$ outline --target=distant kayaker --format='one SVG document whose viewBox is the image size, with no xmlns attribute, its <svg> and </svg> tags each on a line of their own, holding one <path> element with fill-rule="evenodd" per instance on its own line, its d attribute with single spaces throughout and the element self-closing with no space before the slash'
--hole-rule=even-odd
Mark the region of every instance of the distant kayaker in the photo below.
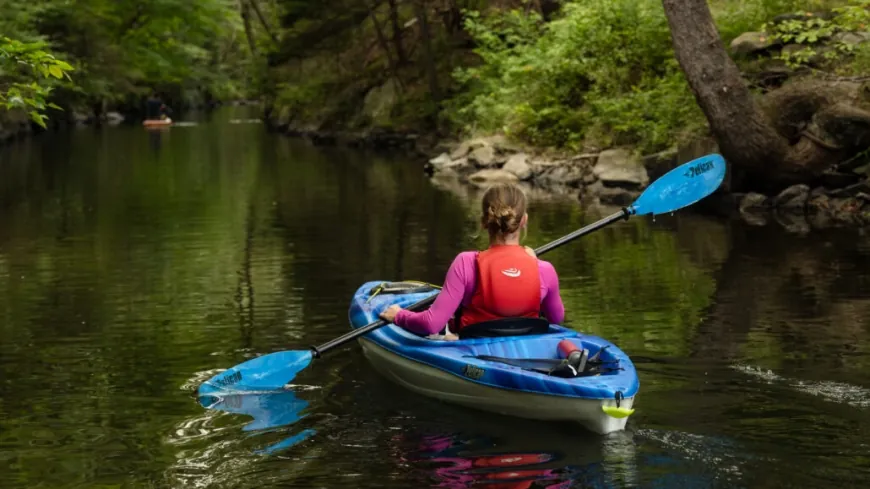
<svg viewBox="0 0 870 489">
<path fill-rule="evenodd" d="M 171 109 L 164 103 L 157 93 L 153 93 L 146 102 L 146 119 L 151 120 L 156 120 L 167 119 L 171 113 Z"/>
<path fill-rule="evenodd" d="M 394 304 L 381 313 L 381 317 L 417 334 L 426 336 L 441 332 L 459 310 L 458 319 L 453 322 L 452 332 L 457 333 L 469 325 L 504 318 L 537 318 L 542 315 L 551 323 L 560 324 L 564 318 L 564 308 L 559 292 L 558 276 L 551 263 L 537 259 L 532 248 L 520 246 L 520 232 L 528 225 L 527 198 L 518 185 L 501 184 L 490 188 L 483 196 L 481 224 L 489 233 L 490 246 L 486 251 L 463 251 L 454 260 L 447 273 L 443 288 L 430 308 L 420 312 L 407 311 Z"/>
</svg>

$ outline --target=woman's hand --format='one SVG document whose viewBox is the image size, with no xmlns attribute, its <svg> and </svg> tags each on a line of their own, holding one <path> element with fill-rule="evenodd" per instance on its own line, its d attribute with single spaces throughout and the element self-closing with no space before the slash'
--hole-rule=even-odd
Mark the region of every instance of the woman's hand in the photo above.
<svg viewBox="0 0 870 489">
<path fill-rule="evenodd" d="M 524 248 L 527 254 L 528 254 L 532 257 L 536 258 L 536 254 L 534 250 L 530 247 L 528 246 L 524 246 Z"/>
<path fill-rule="evenodd" d="M 397 305 L 392 305 L 380 313 L 380 317 L 386 321 L 390 322 L 391 324 L 394 320 L 397 314 L 401 309 L 401 307 Z"/>
</svg>

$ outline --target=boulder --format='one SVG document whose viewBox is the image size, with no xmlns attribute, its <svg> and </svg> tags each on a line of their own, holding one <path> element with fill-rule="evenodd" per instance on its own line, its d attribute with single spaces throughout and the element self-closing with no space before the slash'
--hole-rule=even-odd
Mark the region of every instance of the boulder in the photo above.
<svg viewBox="0 0 870 489">
<path fill-rule="evenodd" d="M 799 184 L 787 188 L 774 198 L 773 205 L 778 209 L 792 211 L 804 211 L 810 194 L 810 189 L 808 185 L 803 184 Z"/>
<path fill-rule="evenodd" d="M 762 210 L 770 209 L 770 202 L 767 196 L 757 193 L 749 193 L 742 198 L 739 204 L 738 208 L 741 213 Z"/>
<path fill-rule="evenodd" d="M 805 214 L 786 213 L 774 212 L 774 218 L 787 232 L 795 234 L 804 235 L 808 234 L 810 232 L 811 228 Z"/>
<path fill-rule="evenodd" d="M 492 146 L 484 145 L 473 150 L 468 157 L 470 161 L 480 167 L 486 168 L 498 165 L 500 163 L 497 159 L 495 150 Z"/>
<path fill-rule="evenodd" d="M 741 217 L 746 223 L 756 226 L 763 226 L 767 224 L 769 211 L 771 205 L 771 201 L 767 196 L 757 193 L 749 193 L 741 198 L 738 205 L 738 210 Z"/>
<path fill-rule="evenodd" d="M 429 162 L 433 168 L 438 169 L 450 164 L 452 160 L 450 156 L 446 153 L 442 153 L 437 157 L 429 160 Z"/>
<path fill-rule="evenodd" d="M 534 170 L 535 174 L 535 181 L 539 184 L 545 186 L 555 186 L 580 187 L 588 173 L 588 167 L 584 165 L 569 161 L 564 161 L 560 162 L 540 162 L 536 164 Z"/>
<path fill-rule="evenodd" d="M 747 55 L 768 49 L 777 44 L 776 40 L 771 36 L 764 32 L 747 32 L 742 34 L 733 40 L 730 45 L 731 51 L 737 55 Z"/>
<path fill-rule="evenodd" d="M 123 122 L 125 118 L 122 114 L 116 111 L 110 111 L 105 114 L 105 118 L 110 125 L 117 125 Z"/>
<path fill-rule="evenodd" d="M 363 108 L 362 113 L 376 126 L 383 126 L 389 124 L 392 111 L 399 99 L 399 95 L 401 88 L 395 79 L 391 78 L 382 85 L 371 89 L 366 95 L 363 102 Z"/>
<path fill-rule="evenodd" d="M 468 141 L 464 141 L 458 146 L 449 154 L 450 158 L 455 159 L 466 157 L 471 149 L 471 143 Z"/>
<path fill-rule="evenodd" d="M 601 152 L 593 169 L 594 175 L 603 182 L 612 186 L 626 186 L 632 188 L 637 188 L 645 186 L 649 183 L 649 179 L 647 171 L 640 159 L 634 156 L 630 151 L 623 149 L 612 149 Z"/>
<path fill-rule="evenodd" d="M 501 169 L 483 169 L 474 173 L 468 177 L 469 182 L 481 186 L 499 183 L 514 183 L 519 181 L 516 175 Z"/>
<path fill-rule="evenodd" d="M 532 174 L 532 168 L 527 162 L 527 155 L 524 153 L 518 153 L 510 157 L 502 168 L 503 170 L 516 175 L 519 180 L 527 180 L 531 178 Z"/>
<path fill-rule="evenodd" d="M 597 197 L 600 203 L 621 206 L 627 206 L 633 203 L 639 196 L 641 192 L 634 190 L 630 190 L 619 187 L 609 187 L 598 181 L 587 187 L 586 192 L 587 196 L 592 197 Z"/>
<path fill-rule="evenodd" d="M 854 46 L 870 40 L 870 32 L 839 32 L 832 37 L 833 41 L 842 43 L 848 45 Z"/>
</svg>

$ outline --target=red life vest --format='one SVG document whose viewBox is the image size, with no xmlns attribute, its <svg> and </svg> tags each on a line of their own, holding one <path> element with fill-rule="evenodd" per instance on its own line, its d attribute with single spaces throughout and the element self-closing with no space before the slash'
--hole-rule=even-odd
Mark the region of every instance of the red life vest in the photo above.
<svg viewBox="0 0 870 489">
<path fill-rule="evenodd" d="M 520 317 L 537 318 L 540 314 L 540 278 L 537 258 L 530 256 L 521 245 L 495 245 L 478 254 L 476 271 L 477 275 L 476 288 L 469 305 L 462 309 L 459 324 L 459 330 L 471 324 L 498 319 Z"/>
</svg>

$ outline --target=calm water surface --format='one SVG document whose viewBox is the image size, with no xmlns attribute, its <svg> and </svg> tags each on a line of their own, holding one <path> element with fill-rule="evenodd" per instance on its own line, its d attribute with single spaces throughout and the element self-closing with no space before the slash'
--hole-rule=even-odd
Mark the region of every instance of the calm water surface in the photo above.
<svg viewBox="0 0 870 489">
<path fill-rule="evenodd" d="M 475 198 L 437 187 L 423 177 L 420 166 L 403 158 L 312 146 L 266 132 L 261 125 L 233 123 L 254 115 L 242 109 L 223 109 L 210 116 L 190 116 L 199 124 L 151 132 L 135 126 L 50 134 L 0 151 L 0 488 L 49 488 L 447 487 L 452 488 L 685 487 L 867 487 L 870 474 L 870 239 L 853 230 L 799 237 L 771 228 L 752 228 L 690 213 L 619 223 L 547 255 L 559 270 L 570 326 L 612 339 L 636 360 L 642 388 L 627 430 L 603 437 L 576 428 L 480 413 L 414 395 L 377 376 L 355 345 L 340 350 L 307 368 L 290 392 L 274 396 L 229 398 L 208 410 L 193 395 L 198 384 L 216 372 L 258 354 L 321 343 L 348 330 L 346 311 L 353 291 L 365 280 L 404 278 L 439 282 L 456 252 L 483 244 L 474 227 Z M 535 201 L 528 240 L 535 247 L 601 216 L 569 201 Z"/>
</svg>

